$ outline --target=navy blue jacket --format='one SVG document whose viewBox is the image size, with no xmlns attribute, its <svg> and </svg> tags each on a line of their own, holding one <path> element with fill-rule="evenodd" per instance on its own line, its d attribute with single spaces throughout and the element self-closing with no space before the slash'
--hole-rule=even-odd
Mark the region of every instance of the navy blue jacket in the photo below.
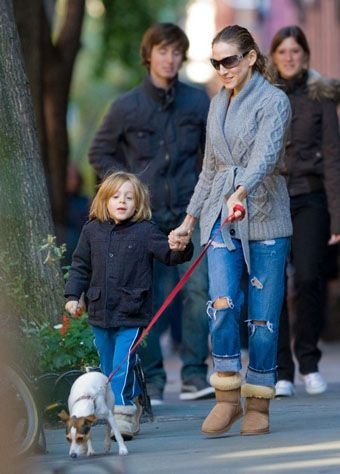
<svg viewBox="0 0 340 474">
<path fill-rule="evenodd" d="M 85 223 L 72 259 L 72 263 L 65 289 L 65 297 L 69 300 L 78 300 L 83 292 L 85 292 L 88 307 L 89 323 L 103 328 L 118 327 L 146 327 L 152 316 L 152 280 L 153 258 L 157 259 L 168 265 L 175 265 L 190 260 L 193 254 L 193 246 L 191 242 L 183 252 L 169 250 L 167 236 L 158 229 L 156 225 L 149 221 L 136 222 L 128 221 L 116 224 L 112 221 L 101 222 L 95 219 Z"/>
<path fill-rule="evenodd" d="M 152 215 L 155 222 L 166 234 L 184 219 L 186 209 L 196 184 L 201 167 L 204 149 L 206 122 L 210 99 L 204 91 L 176 80 L 168 91 L 155 87 L 147 75 L 143 83 L 114 101 L 94 139 L 89 152 L 89 159 L 101 179 L 113 171 L 126 171 L 134 173 L 148 186 L 151 194 Z"/>
</svg>

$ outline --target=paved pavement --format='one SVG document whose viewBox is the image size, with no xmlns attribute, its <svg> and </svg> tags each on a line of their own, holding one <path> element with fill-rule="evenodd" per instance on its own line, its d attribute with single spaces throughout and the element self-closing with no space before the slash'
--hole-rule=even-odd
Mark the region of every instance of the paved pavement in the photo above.
<svg viewBox="0 0 340 474">
<path fill-rule="evenodd" d="M 72 473 L 91 474 L 111 473 L 124 474 L 192 474 L 213 474 L 217 473 L 246 474 L 267 473 L 284 474 L 291 472 L 300 474 L 319 473 L 340 473 L 340 343 L 323 344 L 324 357 L 319 367 L 329 384 L 329 390 L 324 394 L 316 396 L 307 395 L 300 380 L 296 380 L 297 390 L 296 396 L 286 399 L 273 400 L 271 407 L 271 434 L 262 436 L 241 437 L 239 433 L 240 422 L 236 423 L 228 434 L 217 438 L 205 438 L 200 432 L 201 423 L 213 404 L 213 400 L 190 402 L 178 401 L 179 386 L 179 361 L 176 355 L 169 356 L 166 360 L 168 380 L 165 396 L 165 405 L 154 408 L 155 419 L 153 423 L 143 423 L 139 435 L 127 444 L 130 454 L 126 457 L 118 457 L 115 443 L 111 455 L 98 455 L 88 459 L 72 460 L 68 458 L 63 428 L 46 431 L 48 454 L 30 457 L 19 473 L 32 474 Z M 101 453 L 104 427 L 98 426 L 93 428 L 94 438 L 94 447 L 97 453 Z"/>
</svg>

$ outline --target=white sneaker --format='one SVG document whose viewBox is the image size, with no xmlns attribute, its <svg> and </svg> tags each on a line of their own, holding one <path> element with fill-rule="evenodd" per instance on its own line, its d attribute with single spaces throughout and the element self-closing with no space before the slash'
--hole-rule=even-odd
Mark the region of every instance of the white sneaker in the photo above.
<svg viewBox="0 0 340 474">
<path fill-rule="evenodd" d="M 275 388 L 275 397 L 289 397 L 294 395 L 295 393 L 295 389 L 294 385 L 291 381 L 285 380 L 280 380 L 276 383 Z"/>
<path fill-rule="evenodd" d="M 305 388 L 307 393 L 312 395 L 316 394 L 320 394 L 326 391 L 327 389 L 327 384 L 319 372 L 314 372 L 306 375 L 302 375 L 305 384 Z"/>
</svg>

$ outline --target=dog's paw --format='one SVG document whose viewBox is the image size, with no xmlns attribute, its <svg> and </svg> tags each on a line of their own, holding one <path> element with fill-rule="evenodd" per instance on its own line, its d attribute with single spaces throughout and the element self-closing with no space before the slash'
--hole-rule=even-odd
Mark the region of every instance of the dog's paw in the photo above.
<svg viewBox="0 0 340 474">
<path fill-rule="evenodd" d="M 127 450 L 126 446 L 123 446 L 119 448 L 119 455 L 126 455 L 128 454 L 128 450 Z"/>
<path fill-rule="evenodd" d="M 95 455 L 95 451 L 93 450 L 88 450 L 87 453 L 88 458 L 89 457 Z"/>
</svg>

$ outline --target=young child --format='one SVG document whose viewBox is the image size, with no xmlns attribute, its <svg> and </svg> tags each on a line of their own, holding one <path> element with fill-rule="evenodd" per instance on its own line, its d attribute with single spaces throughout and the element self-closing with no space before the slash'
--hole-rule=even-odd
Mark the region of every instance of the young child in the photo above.
<svg viewBox="0 0 340 474">
<path fill-rule="evenodd" d="M 190 241 L 185 248 L 173 245 L 169 247 L 168 238 L 150 221 L 151 213 L 148 190 L 135 175 L 123 172 L 116 172 L 107 177 L 101 185 L 90 208 L 90 219 L 84 226 L 72 258 L 72 263 L 65 289 L 66 304 L 64 309 L 75 315 L 81 295 L 85 293 L 89 319 L 93 329 L 96 347 L 99 353 L 101 370 L 108 377 L 113 370 L 120 368 L 110 381 L 115 397 L 115 414 L 121 433 L 125 440 L 131 439 L 139 430 L 140 411 L 135 401 L 140 391 L 134 372 L 136 356 L 134 352 L 126 359 L 128 353 L 140 335 L 142 329 L 148 325 L 152 316 L 152 280 L 153 258 L 157 259 L 168 265 L 175 265 L 191 259 L 194 247 Z"/>
</svg>

